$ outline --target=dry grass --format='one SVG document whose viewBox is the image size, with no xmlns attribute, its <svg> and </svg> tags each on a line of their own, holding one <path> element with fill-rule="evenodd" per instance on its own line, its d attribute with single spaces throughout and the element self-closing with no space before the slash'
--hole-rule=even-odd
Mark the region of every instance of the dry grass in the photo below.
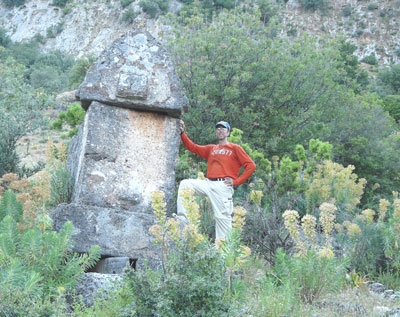
<svg viewBox="0 0 400 317">
<path fill-rule="evenodd" d="M 64 126 L 61 131 L 49 129 L 49 128 L 42 129 L 38 129 L 32 133 L 26 135 L 19 140 L 17 144 L 16 151 L 20 158 L 20 166 L 25 166 L 31 168 L 35 166 L 40 162 L 46 162 L 46 151 L 48 142 L 52 142 L 56 144 L 61 143 L 66 143 L 69 139 L 69 137 L 65 138 L 64 135 L 67 135 L 70 129 Z M 57 119 L 59 111 L 51 109 L 43 113 L 51 122 Z"/>
</svg>

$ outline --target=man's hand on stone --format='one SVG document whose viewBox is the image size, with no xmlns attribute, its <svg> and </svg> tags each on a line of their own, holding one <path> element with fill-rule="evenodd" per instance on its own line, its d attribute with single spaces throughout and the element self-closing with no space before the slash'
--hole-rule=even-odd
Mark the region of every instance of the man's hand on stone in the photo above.
<svg viewBox="0 0 400 317">
<path fill-rule="evenodd" d="M 180 129 L 181 133 L 185 132 L 185 124 L 183 120 L 180 120 Z"/>
<path fill-rule="evenodd" d="M 228 177 L 226 177 L 224 181 L 225 184 L 229 186 L 233 186 L 233 182 L 234 182 L 232 178 Z"/>
</svg>

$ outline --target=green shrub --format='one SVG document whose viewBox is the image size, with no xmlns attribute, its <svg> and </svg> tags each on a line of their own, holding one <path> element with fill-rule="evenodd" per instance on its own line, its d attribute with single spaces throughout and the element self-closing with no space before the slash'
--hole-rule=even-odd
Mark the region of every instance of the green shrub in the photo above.
<svg viewBox="0 0 400 317">
<path fill-rule="evenodd" d="M 276 3 L 275 1 L 267 0 L 257 0 L 256 2 L 260 11 L 261 15 L 261 20 L 262 20 L 264 24 L 268 24 L 272 17 L 276 16 L 277 15 L 279 11 L 279 7 Z"/>
<path fill-rule="evenodd" d="M 296 293 L 296 289 L 291 288 L 291 285 L 277 283 L 276 278 L 272 276 L 265 277 L 258 277 L 256 287 L 249 288 L 250 295 L 247 300 L 247 306 L 251 309 L 250 311 L 253 316 L 292 316 L 294 311 L 298 314 L 301 303 Z M 300 312 L 297 316 L 301 316 Z"/>
<path fill-rule="evenodd" d="M 10 7 L 19 6 L 24 4 L 25 2 L 25 0 L 2 0 L 2 2 L 3 2 L 5 6 Z"/>
<path fill-rule="evenodd" d="M 62 203 L 70 203 L 71 201 L 73 190 L 74 185 L 73 180 L 69 173 L 68 168 L 65 162 L 64 163 L 57 165 L 51 173 L 51 179 L 50 183 L 51 187 L 51 204 L 56 206 Z"/>
<path fill-rule="evenodd" d="M 135 12 L 134 9 L 130 8 L 128 8 L 128 9 L 124 11 L 122 15 L 121 20 L 124 23 L 131 24 L 139 14 L 139 12 Z"/>
<path fill-rule="evenodd" d="M 54 38 L 63 31 L 63 28 L 65 21 L 62 21 L 58 23 L 47 28 L 46 30 L 46 34 L 47 38 Z"/>
<path fill-rule="evenodd" d="M 389 112 L 389 113 L 399 124 L 400 120 L 400 95 L 386 95 L 384 99 L 384 109 Z"/>
<path fill-rule="evenodd" d="M 355 45 L 343 39 L 338 40 L 338 48 L 340 56 L 340 60 L 342 61 L 342 65 L 340 67 L 345 71 L 345 76 L 342 77 L 337 81 L 341 84 L 351 85 L 356 93 L 358 93 L 366 88 L 369 82 L 368 78 L 368 74 L 365 70 L 361 69 L 358 59 L 354 54 L 357 48 Z"/>
<path fill-rule="evenodd" d="M 121 4 L 122 8 L 126 8 L 128 6 L 133 2 L 135 1 L 133 0 L 121 0 Z"/>
<path fill-rule="evenodd" d="M 91 56 L 84 58 L 78 60 L 69 71 L 68 78 L 69 76 L 69 83 L 70 87 L 75 88 L 77 88 L 84 79 L 89 68 L 91 66 L 95 59 Z"/>
<path fill-rule="evenodd" d="M 9 47 L 8 54 L 19 63 L 20 63 L 28 67 L 35 63 L 36 60 L 40 54 L 39 43 L 35 41 L 31 41 L 33 42 L 24 43 L 18 42 L 14 43 Z"/>
<path fill-rule="evenodd" d="M 23 212 L 23 208 L 22 203 L 18 202 L 17 203 L 16 196 L 11 190 L 7 190 L 3 195 L 0 204 L 0 222 L 7 216 L 11 216 L 15 221 L 20 222 L 22 221 Z"/>
<path fill-rule="evenodd" d="M 34 88 L 42 88 L 48 93 L 59 93 L 63 91 L 68 85 L 68 79 L 67 74 L 63 73 L 57 68 L 53 66 L 43 65 L 35 65 L 31 68 L 30 81 Z"/>
<path fill-rule="evenodd" d="M 227 280 L 225 276 L 225 270 L 222 259 L 211 245 L 206 246 L 204 244 L 197 252 L 193 253 L 189 249 L 185 248 L 176 251 L 169 259 L 169 274 L 164 277 L 160 271 L 154 272 L 149 270 L 141 271 L 130 271 L 126 277 L 130 293 L 134 296 L 136 309 L 138 316 L 151 316 L 159 314 L 165 316 L 229 316 L 229 304 L 226 300 L 225 293 L 227 285 Z"/>
<path fill-rule="evenodd" d="M 21 65 L 16 63 L 11 58 L 3 62 L 0 61 L 0 75 L 2 79 L 0 83 L 0 176 L 9 172 L 16 172 L 18 168 L 19 159 L 16 152 L 16 145 L 18 140 L 27 133 L 39 127 L 45 121 L 39 111 L 47 106 L 49 100 L 47 96 L 40 91 L 35 90 L 24 81 L 23 74 L 26 69 Z"/>
<path fill-rule="evenodd" d="M 1 134 L 3 138 L 0 142 L 0 176 L 10 172 L 15 172 L 18 170 L 19 158 L 16 151 L 16 147 L 17 141 L 22 134 L 18 126 L 12 126 L 8 125 L 9 130 L 7 131 L 10 135 L 5 135 L 5 130 Z M 5 120 L 8 120 L 8 116 L 2 116 L 0 113 L 0 126 L 5 126 Z"/>
<path fill-rule="evenodd" d="M 11 44 L 11 40 L 9 36 L 7 34 L 6 30 L 2 28 L 0 28 L 0 46 L 2 46 L 6 48 Z"/>
<path fill-rule="evenodd" d="M 43 54 L 39 54 L 39 55 L 35 61 L 34 66 L 45 65 L 49 66 L 53 66 L 62 71 L 63 72 L 67 72 L 70 68 L 74 66 L 75 62 L 74 58 L 70 55 L 57 50 Z"/>
<path fill-rule="evenodd" d="M 349 16 L 353 13 L 353 9 L 351 5 L 349 4 L 348 4 L 344 6 L 342 10 L 342 14 L 344 17 L 348 17 Z"/>
<path fill-rule="evenodd" d="M 378 9 L 378 5 L 374 3 L 372 3 L 368 5 L 367 9 L 371 11 L 376 10 Z"/>
<path fill-rule="evenodd" d="M 150 16 L 150 18 L 154 19 L 156 16 L 158 12 L 158 7 L 156 3 L 150 0 L 142 0 L 139 2 L 139 6 L 142 8 L 143 12 L 144 12 Z"/>
<path fill-rule="evenodd" d="M 316 10 L 318 9 L 323 10 L 327 8 L 327 4 L 326 0 L 299 0 L 300 5 L 305 9 L 308 10 Z"/>
<path fill-rule="evenodd" d="M 52 231 L 52 222 L 50 217 L 46 215 L 39 216 L 35 223 L 25 223 L 18 220 L 22 219 L 14 213 L 10 213 L 0 220 L 0 283 L 1 287 L 0 296 L 1 300 L 0 309 L 11 311 L 29 311 L 35 307 L 43 307 L 43 303 L 53 301 L 53 304 L 46 307 L 50 315 L 56 312 L 58 307 L 54 303 L 67 291 L 71 290 L 82 273 L 96 263 L 100 256 L 100 247 L 92 247 L 88 254 L 79 256 L 72 252 L 71 236 L 73 228 L 71 223 L 67 222 L 59 232 Z M 20 210 L 12 192 L 8 192 L 2 200 L 1 207 L 7 199 L 6 205 Z M 14 295 L 21 301 L 16 304 Z M 25 227 L 20 225 L 28 225 Z"/>
<path fill-rule="evenodd" d="M 384 238 L 382 235 L 381 225 L 374 222 L 372 223 L 365 223 L 359 220 L 354 220 L 347 233 L 342 233 L 338 235 L 338 240 L 342 246 L 344 255 L 349 259 L 349 266 L 355 271 L 367 275 L 371 278 L 375 277 L 379 271 L 384 271 L 385 269 L 386 261 L 384 253 Z"/>
<path fill-rule="evenodd" d="M 321 257 L 314 251 L 308 251 L 304 257 L 289 257 L 282 249 L 278 249 L 276 256 L 276 263 L 274 267 L 275 276 L 280 280 L 283 285 L 290 285 L 291 289 L 297 290 L 297 294 L 304 303 L 311 304 L 325 294 L 338 291 L 343 287 L 346 270 L 346 265 L 334 257 L 333 258 Z"/>
<path fill-rule="evenodd" d="M 296 28 L 292 26 L 287 32 L 287 35 L 290 36 L 297 36 L 297 30 Z"/>
<path fill-rule="evenodd" d="M 309 187 L 306 191 L 306 197 L 309 210 L 313 210 L 325 202 L 334 202 L 339 208 L 347 213 L 351 213 L 360 202 L 363 194 L 366 181 L 365 179 L 358 179 L 357 175 L 353 173 L 355 167 L 351 166 L 344 167 L 340 164 L 328 160 L 317 166 L 317 170 L 312 174 L 312 181 Z"/>
<path fill-rule="evenodd" d="M 161 12 L 166 13 L 168 10 L 169 4 L 169 0 L 156 0 L 156 2 L 158 6 L 161 11 Z"/>
<path fill-rule="evenodd" d="M 255 184 L 252 184 L 250 194 L 248 198 L 249 211 L 246 217 L 246 224 L 244 230 L 244 239 L 249 246 L 265 258 L 268 262 L 273 264 L 275 260 L 275 253 L 278 248 L 282 248 L 286 251 L 291 251 L 293 244 L 284 228 L 284 223 L 282 217 L 282 213 L 287 209 L 295 209 L 300 211 L 301 215 L 306 214 L 307 204 L 304 193 L 308 188 L 313 174 L 318 172 L 318 163 L 331 156 L 332 146 L 328 143 L 312 139 L 309 143 L 309 149 L 306 151 L 301 145 L 297 145 L 295 151 L 296 161 L 287 156 L 280 160 L 278 156 L 273 157 L 272 169 L 263 167 L 261 168 L 267 170 L 267 174 Z"/>
<path fill-rule="evenodd" d="M 132 306 L 136 311 L 137 316 L 228 316 L 231 308 L 228 289 L 231 274 L 238 268 L 238 261 L 242 251 L 237 249 L 229 253 L 229 238 L 224 246 L 219 250 L 213 245 L 200 233 L 198 228 L 199 220 L 198 207 L 195 202 L 193 192 L 182 193 L 185 203 L 188 207 L 188 218 L 189 224 L 182 228 L 176 219 L 166 219 L 166 205 L 163 199 L 165 195 L 161 192 L 152 192 L 152 206 L 158 222 L 150 228 L 149 232 L 155 237 L 154 241 L 160 245 L 162 257 L 162 269 L 157 271 L 145 270 L 130 271 L 126 276 L 125 283 L 128 293 L 133 297 Z M 228 268 L 228 277 L 225 273 Z"/>
<path fill-rule="evenodd" d="M 360 61 L 370 65 L 377 65 L 378 62 L 376 58 L 375 54 L 371 54 L 371 55 L 365 57 Z"/>
<path fill-rule="evenodd" d="M 61 129 L 63 124 L 66 123 L 73 129 L 69 132 L 69 137 L 71 137 L 77 133 L 78 131 L 78 127 L 82 122 L 86 112 L 85 111 L 81 106 L 79 103 L 75 103 L 70 106 L 69 107 L 66 112 L 61 112 L 59 115 L 59 119 L 52 123 L 52 128 L 55 129 Z"/>
<path fill-rule="evenodd" d="M 68 87 L 68 73 L 69 71 L 75 63 L 73 57 L 60 51 L 52 51 L 45 54 L 39 54 L 33 64 L 29 68 L 26 73 L 27 77 L 29 77 L 29 81 L 32 86 L 37 88 L 41 87 L 48 93 L 55 93 L 63 91 Z"/>
<path fill-rule="evenodd" d="M 400 95 L 400 64 L 394 64 L 390 66 L 379 71 L 378 76 L 378 85 L 379 85 L 381 89 L 383 94 Z"/>
<path fill-rule="evenodd" d="M 68 1 L 69 0 L 53 0 L 52 4 L 59 7 L 64 8 L 66 5 Z"/>
<path fill-rule="evenodd" d="M 33 37 L 33 41 L 38 42 L 36 43 L 44 44 L 46 40 L 46 38 L 42 35 L 39 33 L 38 33 Z"/>
</svg>

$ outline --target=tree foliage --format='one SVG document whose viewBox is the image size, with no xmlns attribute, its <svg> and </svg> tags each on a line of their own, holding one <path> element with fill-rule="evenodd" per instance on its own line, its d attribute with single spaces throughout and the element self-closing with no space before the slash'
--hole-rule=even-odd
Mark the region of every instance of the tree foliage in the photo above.
<svg viewBox="0 0 400 317">
<path fill-rule="evenodd" d="M 400 94 L 400 64 L 394 64 L 382 70 L 378 73 L 378 85 L 380 86 L 383 91 L 383 93 L 390 94 Z"/>
<path fill-rule="evenodd" d="M 11 44 L 11 40 L 9 36 L 6 34 L 6 30 L 2 28 L 0 28 L 0 46 L 7 47 Z"/>
<path fill-rule="evenodd" d="M 243 139 L 253 149 L 261 153 L 268 159 L 274 155 L 282 157 L 298 144 L 304 144 L 314 137 L 333 144 L 333 160 L 345 166 L 354 165 L 356 174 L 367 179 L 367 198 L 370 194 L 374 183 L 381 183 L 381 192 L 391 193 L 393 187 L 399 185 L 400 164 L 395 163 L 400 156 L 396 124 L 383 109 L 385 103 L 376 95 L 363 92 L 367 86 L 366 73 L 361 70 L 357 59 L 353 57 L 354 47 L 342 39 L 334 40 L 324 39 L 319 42 L 306 36 L 290 41 L 275 37 L 276 29 L 273 21 L 266 27 L 260 19 L 260 13 L 248 12 L 230 12 L 224 11 L 209 21 L 199 14 L 186 19 L 184 25 L 176 25 L 174 38 L 169 41 L 169 48 L 181 79 L 183 87 L 189 99 L 189 110 L 184 116 L 188 134 L 194 136 L 196 144 L 214 143 L 214 122 L 221 120 L 229 121 L 232 126 L 243 131 Z M 392 66 L 390 75 L 395 79 L 396 68 Z"/>
<path fill-rule="evenodd" d="M 244 138 L 256 149 L 266 149 L 270 154 L 284 150 L 291 139 L 296 144 L 298 133 L 311 118 L 314 111 L 319 108 L 331 106 L 338 92 L 336 81 L 339 73 L 336 56 L 337 52 L 330 49 L 318 50 L 316 42 L 306 37 L 294 42 L 273 38 L 274 25 L 267 28 L 256 15 L 246 13 L 234 15 L 223 11 L 209 24 L 199 16 L 192 17 L 186 27 L 177 27 L 175 39 L 170 42 L 170 48 L 184 88 L 189 98 L 190 105 L 189 112 L 184 118 L 188 123 L 188 134 L 196 135 L 198 143 L 211 143 L 214 132 L 214 125 L 209 123 L 220 120 L 230 121 L 231 125 L 244 131 Z"/>
<path fill-rule="evenodd" d="M 46 106 L 49 98 L 39 90 L 36 90 L 29 86 L 24 80 L 23 74 L 25 69 L 22 65 L 18 64 L 12 59 L 8 59 L 4 61 L 0 61 L 0 75 L 2 79 L 0 83 L 0 176 L 8 172 L 17 171 L 18 157 L 16 153 L 16 144 L 19 138 L 38 127 L 43 120 L 40 110 Z"/>
</svg>

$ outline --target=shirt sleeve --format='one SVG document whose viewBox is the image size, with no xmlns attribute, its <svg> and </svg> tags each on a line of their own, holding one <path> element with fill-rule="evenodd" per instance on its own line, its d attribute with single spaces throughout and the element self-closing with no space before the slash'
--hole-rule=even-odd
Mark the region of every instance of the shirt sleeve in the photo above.
<svg viewBox="0 0 400 317">
<path fill-rule="evenodd" d="M 208 159 L 209 154 L 210 150 L 211 147 L 209 145 L 203 146 L 198 145 L 192 142 L 186 134 L 184 131 L 182 134 L 181 132 L 181 139 L 185 147 L 191 152 L 196 154 L 205 159 Z"/>
<path fill-rule="evenodd" d="M 236 148 L 236 154 L 239 160 L 240 164 L 244 167 L 244 171 L 243 172 L 239 177 L 235 179 L 233 185 L 236 186 L 243 184 L 248 178 L 252 175 L 256 168 L 256 164 L 254 162 L 239 144 Z"/>
</svg>

